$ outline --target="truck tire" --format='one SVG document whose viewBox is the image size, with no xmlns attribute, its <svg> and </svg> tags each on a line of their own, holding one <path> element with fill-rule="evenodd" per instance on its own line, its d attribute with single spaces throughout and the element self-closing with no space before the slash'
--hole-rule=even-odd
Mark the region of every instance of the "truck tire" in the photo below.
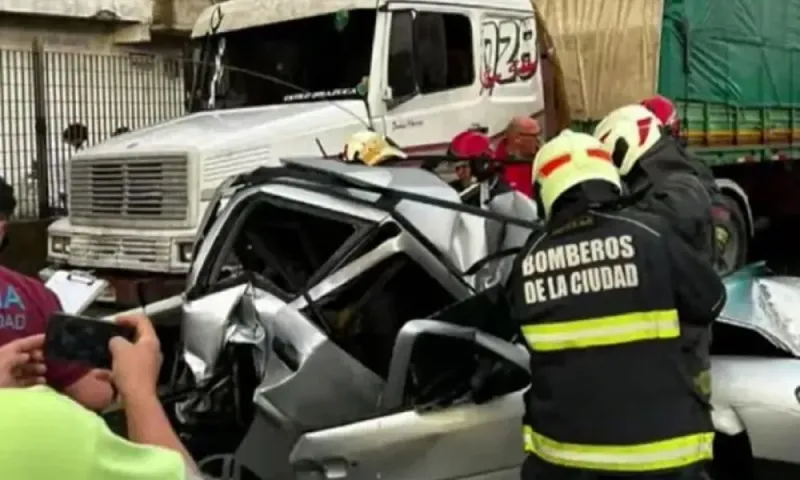
<svg viewBox="0 0 800 480">
<path fill-rule="evenodd" d="M 720 204 L 714 206 L 713 222 L 716 247 L 715 268 L 721 277 L 731 273 L 744 266 L 747 258 L 749 243 L 749 237 L 747 219 L 741 206 L 736 199 L 725 193 Z"/>
</svg>

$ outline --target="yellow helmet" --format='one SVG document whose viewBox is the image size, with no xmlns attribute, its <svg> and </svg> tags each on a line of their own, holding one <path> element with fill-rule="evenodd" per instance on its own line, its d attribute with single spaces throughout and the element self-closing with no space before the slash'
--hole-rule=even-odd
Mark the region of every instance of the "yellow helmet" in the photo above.
<svg viewBox="0 0 800 480">
<path fill-rule="evenodd" d="M 534 193 L 546 219 L 550 219 L 553 204 L 569 189 L 579 184 L 592 180 L 600 180 L 610 183 L 621 190 L 621 182 L 619 172 L 612 162 L 609 154 L 600 141 L 587 134 L 564 130 L 560 134 L 543 145 L 534 159 L 532 173 L 532 180 L 534 184 Z"/>
<path fill-rule="evenodd" d="M 379 165 L 387 160 L 391 158 L 399 158 L 404 159 L 408 156 L 399 149 L 390 144 L 386 138 L 376 132 L 370 131 L 363 131 L 352 135 L 345 145 L 342 158 L 346 162 L 359 162 L 371 166 Z"/>
<path fill-rule="evenodd" d="M 662 130 L 663 124 L 650 110 L 638 104 L 621 107 L 611 112 L 595 127 L 594 136 L 602 142 L 611 155 L 622 176 L 627 175 L 639 159 L 659 141 L 663 135 Z"/>
</svg>

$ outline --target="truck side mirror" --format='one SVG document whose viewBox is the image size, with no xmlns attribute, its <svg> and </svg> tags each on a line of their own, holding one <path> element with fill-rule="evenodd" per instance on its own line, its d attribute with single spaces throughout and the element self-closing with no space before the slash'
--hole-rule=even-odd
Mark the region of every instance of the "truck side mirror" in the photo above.
<svg viewBox="0 0 800 480">
<path fill-rule="evenodd" d="M 529 356 L 527 351 L 519 346 L 471 327 L 467 327 L 436 320 L 418 319 L 406 322 L 400 330 L 398 334 L 394 345 L 387 378 L 380 406 L 381 411 L 393 411 L 403 406 L 406 388 L 412 361 L 412 356 L 415 347 L 423 337 L 437 337 L 445 339 L 459 340 L 470 343 L 494 355 L 525 372 L 529 372 Z M 448 352 L 441 352 L 442 356 L 446 356 Z"/>
</svg>

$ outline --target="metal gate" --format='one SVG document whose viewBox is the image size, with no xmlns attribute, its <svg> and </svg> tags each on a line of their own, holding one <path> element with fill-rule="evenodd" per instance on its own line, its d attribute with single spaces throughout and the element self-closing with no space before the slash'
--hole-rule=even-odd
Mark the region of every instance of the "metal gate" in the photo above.
<svg viewBox="0 0 800 480">
<path fill-rule="evenodd" d="M 62 193 L 66 191 L 66 164 L 76 151 L 102 141 L 112 135 L 139 128 L 182 115 L 184 111 L 183 70 L 178 57 L 170 58 L 141 53 L 113 54 L 70 53 L 47 51 L 37 42 L 28 50 L 0 50 L 0 174 L 15 188 L 18 204 L 16 215 L 20 217 L 47 217 L 60 213 Z"/>
</svg>

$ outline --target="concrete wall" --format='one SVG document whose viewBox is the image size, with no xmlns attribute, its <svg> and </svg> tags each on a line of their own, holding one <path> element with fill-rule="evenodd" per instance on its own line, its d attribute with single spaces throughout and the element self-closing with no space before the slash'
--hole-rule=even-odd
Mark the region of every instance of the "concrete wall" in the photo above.
<svg viewBox="0 0 800 480">
<path fill-rule="evenodd" d="M 153 7 L 153 0 L 0 0 L 0 12 L 24 14 L 45 15 L 72 18 L 92 18 L 97 17 L 102 18 L 110 16 L 121 21 L 141 23 L 150 23 Z"/>
<path fill-rule="evenodd" d="M 194 23 L 202 11 L 213 3 L 218 3 L 211 0 L 155 0 L 154 8 L 153 23 L 160 27 L 164 27 L 187 34 L 191 32 Z"/>
<path fill-rule="evenodd" d="M 135 41 L 126 37 L 125 32 L 137 27 L 136 25 L 121 25 L 112 23 L 77 19 L 21 15 L 10 15 L 0 14 L 0 47 L 28 49 L 35 38 L 40 38 L 48 50 L 91 53 L 105 53 L 109 54 L 125 52 L 134 49 L 145 49 L 151 51 L 174 50 L 183 43 L 181 39 L 165 39 L 151 36 L 145 44 L 131 45 Z M 150 25 L 140 25 L 147 30 Z"/>
</svg>

